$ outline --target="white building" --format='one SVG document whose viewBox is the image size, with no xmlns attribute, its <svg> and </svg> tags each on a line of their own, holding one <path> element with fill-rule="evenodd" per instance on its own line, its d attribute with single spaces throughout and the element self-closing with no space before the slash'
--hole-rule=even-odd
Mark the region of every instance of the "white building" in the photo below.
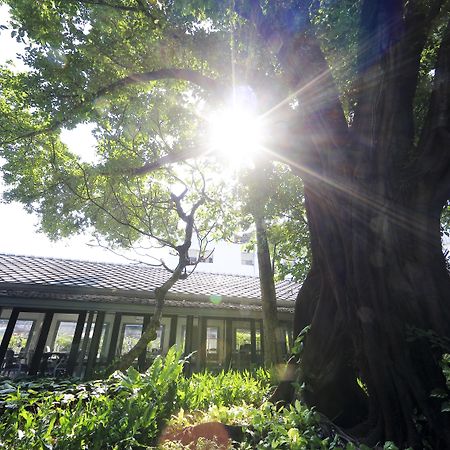
<svg viewBox="0 0 450 450">
<path fill-rule="evenodd" d="M 226 241 L 222 241 L 212 242 L 208 244 L 207 249 L 202 255 L 199 255 L 199 245 L 194 237 L 188 253 L 191 264 L 191 270 L 197 262 L 195 272 L 230 275 L 237 275 L 259 277 L 258 264 L 256 250 L 247 250 L 246 243 L 237 243 Z M 178 261 L 178 256 L 165 254 L 162 258 L 169 267 L 175 267 Z"/>
<path fill-rule="evenodd" d="M 251 276 L 259 276 L 258 269 L 257 255 L 255 251 L 247 251 L 243 244 L 221 241 L 209 246 L 203 261 L 198 263 L 196 271 L 210 273 Z M 193 263 L 198 260 L 199 254 L 198 246 L 194 243 L 189 251 L 190 258 Z"/>
</svg>

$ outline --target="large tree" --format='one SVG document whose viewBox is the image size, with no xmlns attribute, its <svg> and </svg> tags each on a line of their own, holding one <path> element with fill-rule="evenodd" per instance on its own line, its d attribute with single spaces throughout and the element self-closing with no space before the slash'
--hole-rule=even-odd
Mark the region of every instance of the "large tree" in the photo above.
<svg viewBox="0 0 450 450">
<path fill-rule="evenodd" d="M 307 402 L 372 443 L 387 439 L 421 449 L 425 441 L 434 448 L 450 446 L 449 414 L 441 411 L 441 399 L 432 394 L 437 389 L 447 392 L 440 364 L 450 334 L 449 279 L 440 241 L 440 214 L 450 195 L 450 26 L 447 0 L 377 0 L 246 2 L 113 0 L 43 1 L 39 10 L 30 15 L 35 1 L 10 1 L 19 39 L 31 39 L 25 60 L 33 70 L 22 76 L 4 75 L 8 95 L 19 90 L 15 105 L 4 101 L 3 156 L 9 159 L 25 140 L 31 146 L 38 135 L 87 120 L 94 122 L 115 98 L 159 84 L 168 93 L 183 79 L 192 84 L 187 99 L 201 97 L 218 106 L 237 85 L 250 86 L 266 130 L 264 145 L 273 158 L 285 162 L 303 180 L 313 263 L 297 299 L 294 323 L 296 334 L 308 325 L 299 373 Z M 149 153 L 140 170 L 150 170 L 162 164 L 205 154 L 205 146 L 194 138 L 194 145 L 175 148 L 163 156 Z M 17 105 L 32 105 L 27 115 Z M 202 135 L 203 124 L 200 119 L 197 137 Z M 179 122 L 193 131 L 192 125 Z"/>
</svg>

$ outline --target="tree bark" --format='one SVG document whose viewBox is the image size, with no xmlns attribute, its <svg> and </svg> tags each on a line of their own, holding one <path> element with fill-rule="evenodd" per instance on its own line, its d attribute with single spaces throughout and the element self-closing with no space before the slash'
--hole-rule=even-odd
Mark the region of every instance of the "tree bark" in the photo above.
<svg viewBox="0 0 450 450">
<path fill-rule="evenodd" d="M 450 448 L 450 422 L 447 413 L 441 413 L 441 400 L 431 396 L 434 388 L 448 392 L 440 364 L 450 333 L 450 279 L 442 252 L 439 229 L 439 215 L 450 193 L 449 159 L 450 155 L 450 26 L 444 34 L 437 61 L 434 88 L 420 142 L 416 145 L 412 106 L 417 83 L 420 58 L 430 26 L 443 2 L 410 2 L 407 8 L 401 1 L 362 1 L 359 68 L 355 88 L 357 103 L 351 128 L 347 125 L 331 74 L 308 18 L 308 1 L 292 13 L 302 17 L 302 29 L 291 33 L 277 29 L 284 42 L 277 56 L 287 82 L 298 95 L 301 112 L 290 126 L 301 145 L 295 149 L 295 141 L 286 159 L 303 180 L 313 260 L 313 268 L 297 299 L 294 322 L 296 333 L 310 323 L 296 380 L 305 386 L 302 395 L 307 402 L 339 424 L 352 428 L 355 434 L 371 445 L 391 439 L 401 447 Z M 264 23 L 261 9 L 255 26 Z M 365 384 L 365 391 L 358 385 L 357 378 Z"/>
<path fill-rule="evenodd" d="M 107 369 L 107 373 L 110 374 L 117 370 L 124 371 L 128 369 L 139 356 L 141 354 L 145 352 L 149 343 L 156 339 L 157 335 L 157 330 L 160 326 L 161 318 L 166 295 L 169 289 L 165 286 L 155 289 L 155 298 L 156 304 L 151 318 L 147 326 L 143 331 L 141 336 L 134 346 L 115 363 L 114 363 Z M 170 285 L 173 285 L 179 279 L 179 275 L 171 277 Z"/>
<path fill-rule="evenodd" d="M 263 216 L 258 214 L 254 214 L 254 218 L 256 230 L 257 251 L 258 265 L 260 283 L 264 338 L 264 357 L 265 365 L 269 367 L 279 364 L 283 361 L 282 352 L 283 344 L 283 338 L 278 319 L 274 278 L 271 261 L 265 221 Z"/>
<path fill-rule="evenodd" d="M 422 224 L 420 232 L 413 228 L 409 233 L 395 214 L 376 211 L 367 205 L 353 206 L 353 226 L 339 224 L 334 231 L 328 230 L 330 239 L 319 238 L 324 247 L 314 255 L 321 268 L 315 282 L 315 289 L 302 290 L 297 301 L 295 323 L 297 331 L 307 322 L 304 312 L 311 318 L 311 328 L 306 338 L 301 368 L 301 381 L 305 383 L 304 399 L 338 423 L 346 426 L 359 425 L 353 430 L 371 445 L 384 440 L 391 440 L 399 444 L 421 449 L 424 437 L 436 448 L 446 448 L 450 426 L 448 419 L 440 412 L 441 402 L 430 395 L 434 389 L 446 390 L 445 380 L 439 364 L 445 348 L 441 344 L 448 335 L 448 293 L 450 289 L 450 280 L 441 250 L 438 215 L 431 221 L 429 216 L 421 217 L 411 211 L 409 216 Z M 321 213 L 326 212 L 328 217 L 338 217 L 337 210 L 322 211 L 326 199 L 322 198 L 320 207 L 309 212 L 310 216 L 325 220 Z M 334 264 L 329 258 L 328 249 L 335 247 L 344 257 L 343 265 Z M 426 418 L 420 436 L 415 421 L 418 413 Z M 357 376 L 365 383 L 369 396 L 365 395 L 356 383 Z M 364 420 L 365 406 L 369 406 L 369 416 Z M 404 208 L 397 204 L 395 210 L 401 214 Z M 318 233 L 313 226 L 310 232 Z"/>
</svg>

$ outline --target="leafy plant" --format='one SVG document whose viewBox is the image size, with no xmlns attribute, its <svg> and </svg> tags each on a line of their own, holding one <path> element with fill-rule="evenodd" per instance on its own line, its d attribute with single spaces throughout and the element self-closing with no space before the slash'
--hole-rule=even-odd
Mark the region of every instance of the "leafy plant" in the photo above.
<svg viewBox="0 0 450 450">
<path fill-rule="evenodd" d="M 268 393 L 271 386 L 268 372 L 263 369 L 258 369 L 253 376 L 248 370 L 243 372 L 233 371 L 225 372 L 223 371 L 216 375 L 206 372 L 193 374 L 190 378 L 186 378 L 181 381 L 178 387 L 179 393 L 180 407 L 192 411 L 192 410 L 207 409 L 212 405 L 221 406 L 225 406 L 245 404 L 258 404 L 262 402 L 264 398 Z"/>
<path fill-rule="evenodd" d="M 69 450 L 74 449 L 119 449 L 143 448 L 154 444 L 164 423 L 174 411 L 177 403 L 177 382 L 182 375 L 183 364 L 180 360 L 180 354 L 171 348 L 165 358 L 158 356 L 148 371 L 141 374 L 131 367 L 126 373 L 116 372 L 108 380 L 85 383 L 74 383 L 69 381 L 58 383 L 49 380 L 12 384 L 4 384 L 0 390 L 1 401 L 0 406 L 3 410 L 2 418 L 0 422 L 0 445 L 9 449 L 49 448 Z"/>
<path fill-rule="evenodd" d="M 252 416 L 251 428 L 247 428 L 247 434 L 245 442 L 241 446 L 242 449 L 287 449 L 293 450 L 308 449 L 320 449 L 337 448 L 332 446 L 329 438 L 321 435 L 321 431 L 318 425 L 320 418 L 316 412 L 308 409 L 297 400 L 294 405 L 281 409 L 270 403 L 265 403 L 259 408 L 255 410 Z"/>
<path fill-rule="evenodd" d="M 86 449 L 93 450 L 156 448 L 163 450 L 187 448 L 176 442 L 166 442 L 156 447 L 159 435 L 168 426 L 175 430 L 205 422 L 220 422 L 226 425 L 236 425 L 243 428 L 243 440 L 234 446 L 242 450 L 261 449 L 299 449 L 368 450 L 363 445 L 351 443 L 342 438 L 330 422 L 314 410 L 309 409 L 298 400 L 290 407 L 282 408 L 263 400 L 269 395 L 272 385 L 272 380 L 268 371 L 260 368 L 254 372 L 222 372 L 216 375 L 207 372 L 195 374 L 188 378 L 182 372 L 184 362 L 176 350 L 171 348 L 166 357 L 158 356 L 148 371 L 142 374 L 131 368 L 126 372 L 117 372 L 107 379 L 83 383 L 73 380 L 46 379 L 16 382 L 6 381 L 0 385 L 0 448 L 11 450 L 45 449 L 64 450 Z M 214 442 L 199 438 L 195 449 L 214 449 Z M 396 450 L 394 444 L 387 442 L 384 450 Z"/>
</svg>

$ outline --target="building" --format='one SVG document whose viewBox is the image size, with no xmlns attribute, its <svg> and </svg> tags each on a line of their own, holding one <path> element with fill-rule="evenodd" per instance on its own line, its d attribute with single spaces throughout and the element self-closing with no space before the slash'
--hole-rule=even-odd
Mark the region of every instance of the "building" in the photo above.
<svg viewBox="0 0 450 450">
<path fill-rule="evenodd" d="M 140 264 L 129 265 L 0 254 L 0 362 L 3 375 L 14 376 L 19 374 L 70 375 L 88 378 L 126 351 L 137 341 L 154 308 L 154 291 L 169 275 L 166 270 Z M 146 368 L 155 354 L 164 353 L 171 346 L 176 345 L 187 355 L 194 351 L 190 366 L 193 370 L 237 368 L 244 368 L 260 364 L 264 351 L 259 281 L 257 277 L 214 274 L 195 271 L 187 279 L 178 281 L 168 294 L 158 337 L 135 363 L 140 368 Z M 289 346 L 294 305 L 299 286 L 290 280 L 276 283 L 279 317 L 286 334 L 286 353 Z"/>
<path fill-rule="evenodd" d="M 201 272 L 210 273 L 226 274 L 250 276 L 258 276 L 258 264 L 256 252 L 252 250 L 247 250 L 245 246 L 241 243 L 236 243 L 224 241 L 218 241 L 210 244 L 205 252 L 204 257 L 199 259 L 199 251 L 195 238 L 189 251 L 189 256 L 191 263 L 197 263 L 197 270 Z M 165 259 L 171 267 L 176 265 L 178 258 L 174 256 Z"/>
</svg>

